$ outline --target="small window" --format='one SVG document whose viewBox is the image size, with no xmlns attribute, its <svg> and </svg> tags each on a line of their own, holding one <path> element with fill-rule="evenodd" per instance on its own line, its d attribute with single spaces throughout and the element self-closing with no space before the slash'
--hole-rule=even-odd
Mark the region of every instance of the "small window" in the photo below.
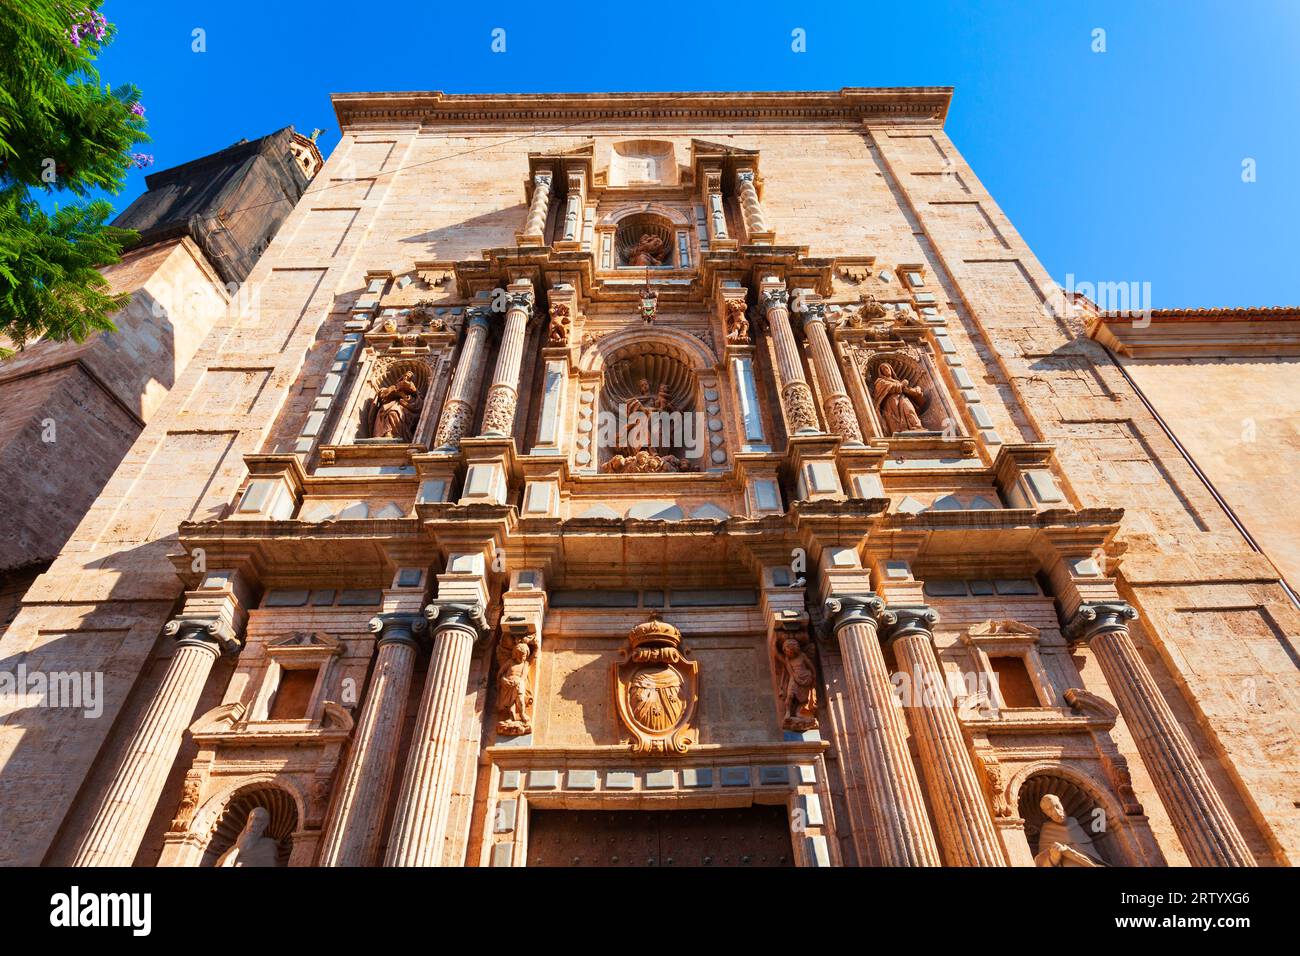
<svg viewBox="0 0 1300 956">
<path fill-rule="evenodd" d="M 306 719 L 319 672 L 319 667 L 282 669 L 279 682 L 268 715 L 268 720 L 299 720 Z"/>
<path fill-rule="evenodd" d="M 1023 658 L 1018 656 L 992 656 L 989 660 L 998 682 L 998 688 L 1004 706 L 1009 709 L 1022 708 L 1035 708 L 1041 706 L 1037 693 Z"/>
</svg>

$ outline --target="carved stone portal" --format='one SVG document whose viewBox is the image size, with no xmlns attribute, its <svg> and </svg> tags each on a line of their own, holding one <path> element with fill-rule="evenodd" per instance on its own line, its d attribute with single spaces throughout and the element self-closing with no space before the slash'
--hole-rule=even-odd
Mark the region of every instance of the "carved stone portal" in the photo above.
<svg viewBox="0 0 1300 956">
<path fill-rule="evenodd" d="M 614 665 L 616 706 L 622 722 L 632 734 L 631 749 L 634 753 L 684 753 L 699 740 L 691 724 L 698 700 L 698 663 L 690 658 L 689 651 L 681 646 L 681 635 L 677 628 L 658 619 L 657 615 L 630 631 L 627 647 L 623 649 Z"/>
</svg>

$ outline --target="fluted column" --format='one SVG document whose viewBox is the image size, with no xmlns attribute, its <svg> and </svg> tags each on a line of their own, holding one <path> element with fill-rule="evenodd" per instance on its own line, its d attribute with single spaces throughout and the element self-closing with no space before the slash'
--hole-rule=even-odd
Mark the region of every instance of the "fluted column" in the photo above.
<svg viewBox="0 0 1300 956">
<path fill-rule="evenodd" d="M 130 866 L 135 857 L 200 698 L 213 665 L 223 652 L 236 652 L 242 643 L 224 622 L 214 619 L 180 617 L 165 624 L 164 634 L 176 640 L 177 647 L 161 683 L 130 740 L 124 756 L 73 861 L 73 866 Z"/>
<path fill-rule="evenodd" d="M 1256 861 L 1206 773 L 1190 743 L 1134 646 L 1127 623 L 1138 615 L 1130 604 L 1119 602 L 1083 603 L 1067 629 L 1068 636 L 1090 645 L 1191 863 L 1197 866 L 1256 866 Z"/>
<path fill-rule="evenodd" d="M 533 174 L 533 190 L 524 227 L 517 237 L 521 244 L 543 243 L 544 239 L 544 231 L 551 198 L 552 184 L 552 172 L 548 170 L 539 170 Z"/>
<path fill-rule="evenodd" d="M 425 610 L 433 625 L 433 643 L 430 662 L 385 859 L 385 866 L 438 866 L 442 862 L 446 827 L 457 761 L 461 711 L 466 691 L 473 643 L 486 628 L 483 610 L 480 605 L 434 604 Z"/>
<path fill-rule="evenodd" d="M 893 697 L 893 690 L 878 639 L 875 615 L 883 609 L 883 602 L 873 594 L 829 598 L 827 604 L 844 663 L 851 715 L 856 724 L 865 766 L 866 781 L 882 863 L 888 866 L 941 866 L 938 848 L 926 814 L 922 791 L 908 748 L 901 715 Z"/>
<path fill-rule="evenodd" d="M 743 210 L 748 231 L 751 237 L 758 233 L 769 233 L 769 229 L 757 191 L 755 180 L 756 175 L 754 170 L 741 170 L 736 173 L 737 195 Z"/>
<path fill-rule="evenodd" d="M 1008 866 L 947 689 L 945 676 L 935 653 L 931 628 L 939 616 L 929 607 L 890 607 L 880 615 L 885 639 L 891 643 L 897 665 L 909 678 L 910 685 L 904 706 L 920 753 L 922 773 L 935 815 L 939 839 L 949 866 Z"/>
<path fill-rule="evenodd" d="M 372 618 L 369 629 L 378 635 L 378 651 L 366 700 L 354 731 L 352 745 L 338 782 L 334 810 L 322 840 L 320 866 L 371 866 L 376 863 L 382 836 L 383 817 L 391 790 L 418 646 L 416 635 L 427 630 L 427 621 L 419 614 L 389 613 Z"/>
<path fill-rule="evenodd" d="M 474 416 L 474 402 L 480 388 L 486 352 L 488 320 L 484 310 L 476 308 L 469 311 L 465 340 L 460 353 L 440 418 L 435 437 L 435 448 L 457 448 L 460 440 L 467 432 Z"/>
<path fill-rule="evenodd" d="M 807 303 L 803 315 L 803 328 L 810 347 L 815 368 L 824 392 L 824 402 L 823 409 L 828 428 L 849 443 L 862 444 L 863 438 L 857 416 L 835 357 L 826 326 L 824 303 Z"/>
<path fill-rule="evenodd" d="M 811 391 L 805 379 L 798 348 L 789 320 L 788 306 L 789 292 L 778 283 L 766 281 L 762 284 L 760 298 L 769 326 L 776 353 L 776 368 L 782 403 L 791 430 L 795 433 L 815 433 L 820 430 Z"/>
<path fill-rule="evenodd" d="M 518 397 L 518 387 L 527 322 L 532 313 L 534 294 L 529 283 L 513 283 L 508 290 L 508 308 L 505 327 L 487 398 L 482 434 L 486 436 L 508 436 L 512 432 Z"/>
</svg>

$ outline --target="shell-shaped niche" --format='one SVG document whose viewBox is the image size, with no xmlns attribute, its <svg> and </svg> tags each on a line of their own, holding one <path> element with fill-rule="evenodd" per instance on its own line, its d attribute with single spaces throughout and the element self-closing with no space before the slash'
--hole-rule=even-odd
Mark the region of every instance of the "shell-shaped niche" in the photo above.
<svg viewBox="0 0 1300 956">
<path fill-rule="evenodd" d="M 431 377 L 429 368 L 424 362 L 398 360 L 377 362 L 367 382 L 367 397 L 361 405 L 355 436 L 360 439 L 376 438 L 394 441 L 412 441 L 426 399 Z M 379 401 L 386 389 L 390 389 L 407 379 L 416 391 L 413 395 L 403 395 L 400 390 L 389 394 L 386 402 Z M 387 417 L 383 422 L 380 418 L 381 412 Z"/>
<path fill-rule="evenodd" d="M 637 354 L 620 353 L 607 364 L 602 391 L 602 408 L 615 413 L 620 407 L 635 399 L 644 402 L 646 398 L 658 396 L 662 387 L 667 386 L 666 396 L 672 411 L 690 412 L 695 410 L 697 382 L 694 372 L 681 360 L 666 351 L 654 351 Z"/>
<path fill-rule="evenodd" d="M 671 222 L 665 218 L 651 213 L 640 213 L 626 217 L 620 223 L 615 236 L 619 267 L 629 268 L 667 268 L 675 265 L 675 233 Z"/>
<path fill-rule="evenodd" d="M 1032 853 L 1037 853 L 1043 848 L 1039 846 L 1041 829 L 1047 818 L 1040 805 L 1043 796 L 1050 793 L 1058 797 L 1067 816 L 1074 817 L 1092 839 L 1093 843 L 1107 862 L 1113 863 L 1117 858 L 1106 828 L 1095 829 L 1093 825 L 1097 817 L 1098 801 L 1074 781 L 1063 775 L 1050 772 L 1035 773 L 1021 786 L 1018 798 L 1018 812 L 1025 821 L 1025 835 Z"/>
<path fill-rule="evenodd" d="M 298 826 L 297 806 L 291 794 L 279 786 L 265 785 L 242 790 L 229 801 L 215 824 L 201 863 L 202 866 L 214 866 L 221 855 L 233 845 L 248 821 L 249 815 L 254 808 L 261 807 L 269 811 L 270 821 L 264 834 L 276 842 L 278 865 L 287 867 L 292 846 L 291 836 Z"/>
</svg>

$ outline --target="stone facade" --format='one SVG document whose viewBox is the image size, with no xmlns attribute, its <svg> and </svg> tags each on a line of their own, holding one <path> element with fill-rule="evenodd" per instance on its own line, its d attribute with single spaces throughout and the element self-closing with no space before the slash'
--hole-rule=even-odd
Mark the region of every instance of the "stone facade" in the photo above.
<svg viewBox="0 0 1300 956">
<path fill-rule="evenodd" d="M 0 863 L 202 865 L 256 862 L 286 865 L 1286 865 L 1300 850 L 1294 806 L 1298 615 L 1272 563 L 1252 547 L 1128 380 L 1097 345 L 944 133 L 947 88 L 822 93 L 505 96 L 413 93 L 336 95 L 342 140 L 250 277 L 259 304 L 219 319 L 65 549 L 29 591 L 0 646 L 5 667 L 105 673 L 102 717 L 65 707 L 12 707 L 0 724 Z"/>
</svg>

